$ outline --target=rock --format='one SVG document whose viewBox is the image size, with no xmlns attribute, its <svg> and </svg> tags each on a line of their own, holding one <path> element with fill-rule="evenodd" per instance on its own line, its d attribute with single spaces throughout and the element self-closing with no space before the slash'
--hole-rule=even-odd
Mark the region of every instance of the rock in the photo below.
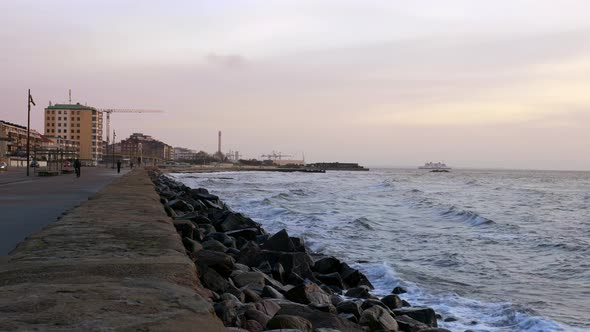
<svg viewBox="0 0 590 332">
<path fill-rule="evenodd" d="M 244 316 L 249 320 L 253 320 L 257 322 L 262 326 L 265 326 L 272 317 L 260 311 L 252 309 L 250 309 L 245 311 Z"/>
<path fill-rule="evenodd" d="M 245 295 L 241 290 L 236 287 L 234 286 L 236 285 L 229 284 L 229 285 L 227 288 L 226 292 L 235 296 L 240 302 L 244 303 L 245 301 Z"/>
<path fill-rule="evenodd" d="M 356 324 L 358 324 L 359 319 L 355 315 L 348 313 L 342 313 L 338 314 L 338 317 L 345 319 L 352 322 Z"/>
<path fill-rule="evenodd" d="M 164 208 L 166 213 L 169 217 L 174 218 L 178 217 L 178 216 L 174 210 L 170 207 L 167 205 L 165 205 Z"/>
<path fill-rule="evenodd" d="M 258 266 L 259 262 L 261 262 L 260 257 L 262 252 L 259 246 L 254 242 L 248 242 L 245 246 L 241 248 L 240 253 L 236 260 L 237 262 L 249 266 Z"/>
<path fill-rule="evenodd" d="M 410 303 L 405 300 L 402 299 L 402 307 L 412 307 Z"/>
<path fill-rule="evenodd" d="M 228 293 L 224 293 L 220 295 L 219 300 L 222 301 L 234 301 L 241 302 L 235 295 Z"/>
<path fill-rule="evenodd" d="M 235 263 L 234 266 L 234 270 L 238 270 L 241 271 L 246 272 L 250 271 L 250 268 L 246 265 L 238 263 Z"/>
<path fill-rule="evenodd" d="M 240 326 L 240 320 L 238 316 L 238 310 L 240 306 L 240 303 L 235 301 L 223 301 L 214 305 L 214 309 L 216 314 L 221 320 L 225 326 Z"/>
<path fill-rule="evenodd" d="M 341 313 L 352 314 L 358 318 L 360 318 L 361 314 L 361 310 L 359 305 L 357 302 L 351 301 L 343 301 L 336 306 L 338 313 Z"/>
<path fill-rule="evenodd" d="M 199 229 L 201 230 L 202 234 L 207 235 L 211 233 L 216 232 L 216 230 L 214 226 L 209 224 L 199 224 Z"/>
<path fill-rule="evenodd" d="M 325 257 L 321 259 L 320 259 L 314 263 L 313 268 L 313 270 L 321 274 L 329 274 L 335 272 L 339 272 L 341 264 L 340 260 L 334 257 Z"/>
<path fill-rule="evenodd" d="M 401 315 L 403 316 L 396 316 L 395 318 L 397 322 L 400 329 L 401 330 L 407 332 L 417 332 L 428 327 L 427 325 L 412 318 L 406 315 Z"/>
<path fill-rule="evenodd" d="M 345 294 L 345 296 L 357 298 L 369 298 L 370 294 L 370 290 L 369 287 L 365 286 L 360 286 L 358 287 L 352 288 L 348 290 Z"/>
<path fill-rule="evenodd" d="M 220 252 L 208 250 L 200 250 L 196 256 L 196 260 L 194 260 L 200 264 L 203 264 L 215 270 L 222 276 L 225 278 L 230 276 L 232 272 L 234 265 L 234 261 L 232 257 L 226 254 Z"/>
<path fill-rule="evenodd" d="M 326 285 L 330 286 L 334 286 L 338 289 L 344 289 L 345 287 L 342 279 L 339 273 L 335 272 L 331 272 L 333 273 L 325 274 L 320 274 L 318 273 L 314 274 L 315 276 L 318 280 Z"/>
<path fill-rule="evenodd" d="M 379 306 L 375 306 L 363 311 L 359 323 L 362 325 L 368 326 L 370 331 L 377 331 L 381 330 L 390 331 L 398 331 L 398 325 L 396 321 L 386 310 Z"/>
<path fill-rule="evenodd" d="M 383 303 L 379 300 L 375 299 L 368 299 L 362 302 L 361 309 L 363 311 L 370 308 L 374 306 L 380 306 L 393 316 L 395 316 L 391 310 Z"/>
<path fill-rule="evenodd" d="M 203 249 L 225 253 L 228 248 L 218 241 L 213 239 L 209 239 L 209 240 L 203 242 L 202 245 Z"/>
<path fill-rule="evenodd" d="M 271 317 L 273 317 L 280 310 L 280 306 L 278 304 L 271 300 L 262 300 L 256 303 L 255 302 L 255 306 L 256 310 L 260 311 Z"/>
<path fill-rule="evenodd" d="M 285 296 L 271 286 L 265 286 L 261 294 L 262 298 L 266 298 L 285 299 Z"/>
<path fill-rule="evenodd" d="M 265 329 L 294 329 L 299 330 L 303 332 L 312 332 L 312 326 L 311 322 L 304 318 L 298 316 L 288 315 L 277 315 L 271 319 L 266 325 Z"/>
<path fill-rule="evenodd" d="M 363 331 L 362 327 L 335 314 L 312 309 L 311 307 L 304 305 L 287 301 L 278 300 L 274 300 L 281 308 L 277 315 L 291 315 L 300 316 L 310 321 L 314 329 L 325 328 L 330 328 L 345 332 L 359 332 Z"/>
<path fill-rule="evenodd" d="M 272 265 L 271 273 L 272 273 L 273 278 L 281 282 L 284 282 L 286 275 L 285 271 L 282 265 L 278 262 L 276 262 L 276 263 Z"/>
<path fill-rule="evenodd" d="M 236 213 L 229 213 L 223 221 L 217 226 L 220 231 L 225 232 L 244 229 L 249 228 L 258 228 L 261 226 L 255 222 L 251 219 L 243 216 L 242 214 Z"/>
<path fill-rule="evenodd" d="M 209 218 L 198 213 L 198 214 L 191 218 L 191 222 L 192 221 L 200 226 L 199 227 L 203 226 L 204 225 L 212 225 L 212 223 L 210 219 Z"/>
<path fill-rule="evenodd" d="M 254 241 L 259 234 L 260 236 L 260 229 L 256 228 L 243 228 L 245 229 L 241 229 L 225 232 L 228 236 L 231 236 L 235 238 L 239 237 L 243 238 L 248 241 Z"/>
<path fill-rule="evenodd" d="M 205 287 L 215 292 L 219 293 L 223 293 L 229 290 L 230 285 L 228 281 L 224 278 L 216 271 L 212 269 L 207 268 L 203 273 L 201 277 L 202 282 Z"/>
<path fill-rule="evenodd" d="M 292 289 L 287 292 L 286 297 L 290 300 L 298 303 L 307 304 L 331 304 L 331 300 L 329 295 L 324 292 L 317 284 L 310 282 L 304 282 L 303 284 L 296 286 Z"/>
<path fill-rule="evenodd" d="M 304 241 L 302 238 L 296 237 L 290 237 L 291 241 L 292 242 L 294 246 L 294 250 L 298 252 L 306 252 L 307 254 L 307 249 L 305 246 Z"/>
<path fill-rule="evenodd" d="M 186 201 L 179 199 L 173 199 L 175 200 L 170 200 L 167 205 L 176 211 L 180 211 L 184 214 L 190 213 L 194 211 L 194 207 L 186 202 Z"/>
<path fill-rule="evenodd" d="M 244 272 L 242 273 L 237 275 L 232 278 L 237 287 L 242 287 L 246 285 L 251 284 L 253 283 L 261 286 L 262 288 L 265 284 L 265 277 L 264 273 L 258 272 Z"/>
<path fill-rule="evenodd" d="M 331 304 L 309 304 L 308 306 L 313 309 L 316 310 L 329 313 L 337 314 L 337 311 L 335 307 Z"/>
<path fill-rule="evenodd" d="M 286 279 L 286 283 L 296 286 L 297 286 L 301 285 L 305 283 L 305 279 L 298 275 L 298 274 L 291 272 Z"/>
<path fill-rule="evenodd" d="M 242 290 L 245 296 L 245 302 L 257 302 L 262 300 L 262 298 L 258 293 L 253 290 L 248 288 L 247 288 L 242 289 Z"/>
<path fill-rule="evenodd" d="M 454 317 L 448 317 L 443 320 L 445 322 L 453 322 L 458 321 L 458 319 Z"/>
<path fill-rule="evenodd" d="M 402 294 L 407 293 L 407 290 L 399 286 L 395 287 L 392 291 L 392 294 Z"/>
<path fill-rule="evenodd" d="M 345 284 L 349 287 L 367 286 L 371 289 L 375 289 L 364 274 L 357 270 L 352 268 L 345 263 L 341 263 L 340 270 L 339 272 Z"/>
<path fill-rule="evenodd" d="M 292 242 L 286 230 L 282 228 L 282 230 L 278 232 L 268 239 L 260 248 L 273 251 L 294 252 L 295 251 L 295 247 Z"/>
<path fill-rule="evenodd" d="M 183 220 L 173 220 L 173 222 L 174 226 L 179 234 L 181 234 L 181 237 L 186 237 L 192 239 L 194 238 L 193 233 L 196 228 L 196 227 L 191 221 Z"/>
<path fill-rule="evenodd" d="M 192 189 L 189 191 L 191 196 L 195 199 L 200 200 L 211 200 L 215 201 L 219 199 L 219 197 L 215 195 L 210 194 L 207 189 L 203 188 L 199 188 L 195 189 Z"/>
<path fill-rule="evenodd" d="M 295 273 L 302 277 L 307 278 L 315 282 L 317 281 L 313 274 L 311 269 L 312 261 L 311 257 L 307 253 L 299 252 L 295 252 L 291 253 L 283 253 L 278 257 L 278 261 L 282 266 L 287 274 L 290 273 Z M 274 262 L 270 259 L 268 259 L 271 264 Z"/>
<path fill-rule="evenodd" d="M 419 332 L 452 332 L 452 331 L 442 328 L 426 328 L 418 331 Z"/>
<path fill-rule="evenodd" d="M 250 332 L 257 332 L 262 331 L 264 330 L 263 325 L 261 325 L 258 321 L 254 320 L 248 320 L 242 324 L 242 328 Z"/>
<path fill-rule="evenodd" d="M 190 254 L 195 254 L 199 252 L 201 250 L 203 250 L 203 245 L 202 247 L 201 243 L 195 241 L 187 237 L 184 237 L 182 241 L 185 248 Z"/>
<path fill-rule="evenodd" d="M 238 249 L 229 247 L 231 248 L 227 248 L 227 250 L 225 252 L 229 255 L 235 258 L 239 255 L 240 251 Z"/>
<path fill-rule="evenodd" d="M 393 311 L 396 316 L 406 315 L 410 317 L 431 327 L 437 327 L 437 322 L 433 308 L 419 307 L 411 307 L 409 308 L 405 307 L 402 308 L 394 309 Z"/>
<path fill-rule="evenodd" d="M 216 232 L 211 233 L 207 234 L 203 240 L 206 241 L 210 239 L 213 239 L 218 241 L 222 243 L 224 246 L 229 247 L 236 248 L 236 242 L 234 238 L 224 233 Z"/>
<path fill-rule="evenodd" d="M 401 308 L 403 305 L 402 300 L 396 295 L 392 294 L 386 296 L 381 299 L 381 302 L 385 304 L 388 308 L 392 310 L 394 309 Z"/>
</svg>

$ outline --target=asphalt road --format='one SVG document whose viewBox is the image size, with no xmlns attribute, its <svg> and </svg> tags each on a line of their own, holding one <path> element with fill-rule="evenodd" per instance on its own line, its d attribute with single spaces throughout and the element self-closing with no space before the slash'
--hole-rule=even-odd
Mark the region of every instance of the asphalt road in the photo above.
<svg viewBox="0 0 590 332">
<path fill-rule="evenodd" d="M 7 172 L 0 173 L 0 256 L 8 254 L 20 242 L 30 235 L 35 233 L 56 220 L 61 214 L 85 201 L 108 184 L 128 171 L 128 169 L 122 170 L 118 175 L 116 170 L 103 168 L 83 167 L 80 178 L 76 178 L 75 174 L 71 174 L 49 177 L 28 177 L 24 176 L 26 169 L 12 169 Z"/>
</svg>

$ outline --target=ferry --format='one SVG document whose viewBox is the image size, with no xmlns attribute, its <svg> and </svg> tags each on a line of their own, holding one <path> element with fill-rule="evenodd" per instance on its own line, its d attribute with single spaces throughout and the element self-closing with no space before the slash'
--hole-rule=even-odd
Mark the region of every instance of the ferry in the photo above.
<svg viewBox="0 0 590 332">
<path fill-rule="evenodd" d="M 432 172 L 448 172 L 452 169 L 444 163 L 440 162 L 427 162 L 423 166 L 417 167 L 420 169 L 429 170 Z"/>
</svg>

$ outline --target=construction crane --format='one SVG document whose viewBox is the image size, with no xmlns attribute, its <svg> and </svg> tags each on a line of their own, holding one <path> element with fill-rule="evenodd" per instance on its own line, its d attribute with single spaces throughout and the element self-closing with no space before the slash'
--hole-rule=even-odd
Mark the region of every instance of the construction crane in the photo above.
<svg viewBox="0 0 590 332">
<path fill-rule="evenodd" d="M 164 111 L 158 110 L 135 109 L 115 109 L 111 108 L 107 109 L 101 108 L 96 109 L 106 114 L 106 138 L 107 146 L 109 145 L 110 141 L 110 114 L 113 113 L 161 113 Z"/>
<path fill-rule="evenodd" d="M 268 160 L 281 160 L 282 157 L 293 157 L 290 155 L 283 154 L 280 152 L 271 151 L 273 152 L 269 154 L 265 154 L 261 155 L 261 158 L 268 158 Z"/>
</svg>

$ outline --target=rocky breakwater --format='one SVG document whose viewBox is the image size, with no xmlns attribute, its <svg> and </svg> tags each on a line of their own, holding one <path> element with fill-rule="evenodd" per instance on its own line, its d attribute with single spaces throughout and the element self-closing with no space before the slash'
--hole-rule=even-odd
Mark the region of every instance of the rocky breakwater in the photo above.
<svg viewBox="0 0 590 332">
<path fill-rule="evenodd" d="M 266 331 L 270 330 L 311 331 L 404 331 L 409 332 L 448 331 L 437 327 L 437 316 L 432 308 L 412 306 L 397 295 L 401 291 L 398 287 L 389 295 L 379 299 L 371 294 L 373 287 L 365 275 L 337 258 L 310 252 L 301 238 L 289 236 L 285 229 L 271 235 L 252 219 L 233 211 L 216 196 L 202 188 L 192 189 L 154 171 L 151 175 L 167 212 L 174 220 L 174 224 L 183 241 L 187 253 L 194 261 L 202 284 L 211 291 L 210 297 L 217 315 L 230 330 Z"/>
</svg>

